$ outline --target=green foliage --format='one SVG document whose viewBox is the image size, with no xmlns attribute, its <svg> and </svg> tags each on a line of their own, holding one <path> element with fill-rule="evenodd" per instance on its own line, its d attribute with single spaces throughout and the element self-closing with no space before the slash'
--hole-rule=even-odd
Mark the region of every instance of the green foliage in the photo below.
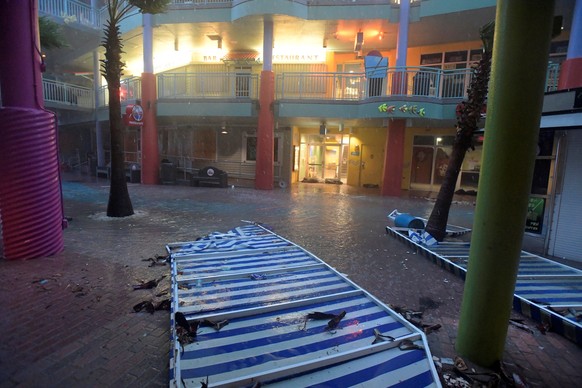
<svg viewBox="0 0 582 388">
<path fill-rule="evenodd" d="M 67 44 L 61 29 L 61 26 L 57 23 L 48 18 L 43 16 L 39 18 L 39 24 L 40 44 L 43 49 L 55 49 L 69 47 L 69 45 Z"/>
</svg>

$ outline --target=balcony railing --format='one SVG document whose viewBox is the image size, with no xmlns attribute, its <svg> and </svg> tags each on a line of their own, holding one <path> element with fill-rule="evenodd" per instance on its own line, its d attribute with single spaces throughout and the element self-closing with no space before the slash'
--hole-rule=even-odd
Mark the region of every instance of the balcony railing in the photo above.
<svg viewBox="0 0 582 388">
<path fill-rule="evenodd" d="M 389 68 L 385 78 L 366 78 L 364 73 L 286 73 L 278 74 L 276 78 L 276 95 L 278 99 L 292 99 L 341 100 L 360 100 L 372 97 L 405 96 L 420 96 L 439 99 L 446 98 L 464 98 L 472 75 L 472 69 L 445 70 L 423 67 L 407 67 L 405 68 Z"/>
<path fill-rule="evenodd" d="M 158 75 L 158 98 L 180 99 L 203 98 L 214 99 L 225 98 L 248 99 L 258 99 L 259 82 L 259 78 L 257 74 L 236 73 L 163 73 Z"/>
<path fill-rule="evenodd" d="M 141 89 L 141 78 L 137 77 L 132 77 L 120 81 L 120 98 L 121 102 L 137 100 L 141 99 L 142 92 Z M 98 106 L 100 107 L 109 106 L 109 95 L 107 86 L 102 86 L 99 91 L 99 95 Z"/>
<path fill-rule="evenodd" d="M 90 88 L 82 87 L 71 84 L 50 80 L 43 80 L 43 93 L 45 102 L 50 102 L 52 103 L 90 109 L 94 108 L 94 91 Z"/>
<path fill-rule="evenodd" d="M 89 4 L 85 4 L 74 0 L 41 0 L 38 5 L 40 14 L 46 14 L 61 18 L 68 24 L 73 23 L 77 23 L 88 26 L 98 28 L 102 26 L 107 17 L 106 11 L 106 7 L 99 9 L 93 9 Z"/>
<path fill-rule="evenodd" d="M 407 67 L 405 68 L 389 68 L 384 78 L 366 78 L 364 73 L 282 73 L 276 75 L 275 95 L 277 100 L 362 101 L 369 98 L 408 97 L 436 99 L 466 99 L 466 92 L 472 76 L 472 69 L 444 70 L 425 67 Z M 259 78 L 257 74 L 225 73 L 176 73 L 166 72 L 157 75 L 158 99 L 234 99 L 238 101 L 255 100 L 259 98 Z M 94 107 L 92 89 L 44 79 L 43 86 L 45 101 L 89 108 Z M 120 97 L 122 101 L 132 101 L 141 99 L 141 78 L 133 77 L 121 81 Z M 546 82 L 546 92 L 557 90 L 557 82 L 559 74 L 559 65 L 551 63 L 548 67 Z M 108 106 L 108 96 L 107 87 L 103 86 L 99 91 L 98 107 Z"/>
</svg>

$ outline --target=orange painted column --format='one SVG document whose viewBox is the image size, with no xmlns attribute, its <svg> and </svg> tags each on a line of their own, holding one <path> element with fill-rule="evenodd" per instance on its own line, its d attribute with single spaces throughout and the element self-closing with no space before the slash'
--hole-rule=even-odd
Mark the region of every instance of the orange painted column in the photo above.
<svg viewBox="0 0 582 388">
<path fill-rule="evenodd" d="M 262 70 L 261 75 L 259 102 L 260 107 L 259 111 L 257 135 L 256 170 L 255 175 L 255 189 L 272 190 L 274 178 L 274 114 L 273 110 L 274 96 L 274 72 L 267 70 Z"/>
<path fill-rule="evenodd" d="M 385 151 L 384 171 L 381 191 L 381 195 L 386 196 L 401 196 L 401 191 L 404 151 L 404 144 L 406 124 L 406 120 L 402 119 L 389 120 Z"/>
<path fill-rule="evenodd" d="M 142 184 L 159 184 L 159 163 L 158 136 L 156 116 L 156 82 L 155 75 L 151 73 L 142 73 L 141 79 L 142 85 L 142 106 L 144 114 L 143 121 L 144 123 L 141 129 L 141 150 L 142 154 L 141 167 L 141 178 Z"/>
</svg>

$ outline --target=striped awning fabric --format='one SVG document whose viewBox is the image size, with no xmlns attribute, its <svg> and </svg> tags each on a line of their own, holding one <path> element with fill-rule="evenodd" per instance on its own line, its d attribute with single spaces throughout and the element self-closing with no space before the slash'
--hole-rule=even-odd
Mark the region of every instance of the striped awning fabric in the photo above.
<svg viewBox="0 0 582 388">
<path fill-rule="evenodd" d="M 552 331 L 562 335 L 578 344 L 582 344 L 582 323 L 579 318 L 582 313 L 582 270 L 559 263 L 526 251 L 521 250 L 513 302 L 514 310 L 524 314 L 542 323 L 550 324 Z M 469 258 L 470 242 L 443 242 L 429 246 L 412 241 L 409 236 L 407 228 L 386 227 L 387 232 L 416 248 L 418 252 L 430 258 L 442 267 L 447 269 L 464 279 L 466 275 Z"/>
<path fill-rule="evenodd" d="M 167 244 L 172 264 L 172 327 L 171 387 L 200 386 L 202 381 L 210 387 L 251 387 L 259 382 L 263 386 L 299 387 L 314 386 L 350 386 L 383 387 L 402 384 L 417 387 L 439 387 L 440 383 L 424 334 L 394 311 L 309 252 L 259 225 L 249 224 L 224 233 L 215 233 L 196 241 Z M 200 322 L 195 337 L 188 343 L 179 340 L 176 324 L 176 313 L 184 314 L 189 323 Z M 207 322 L 223 322 L 220 327 L 208 325 Z"/>
</svg>

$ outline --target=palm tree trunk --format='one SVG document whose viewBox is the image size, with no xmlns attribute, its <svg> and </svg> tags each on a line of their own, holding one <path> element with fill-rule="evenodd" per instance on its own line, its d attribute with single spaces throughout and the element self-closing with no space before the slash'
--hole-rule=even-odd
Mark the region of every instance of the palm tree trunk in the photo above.
<svg viewBox="0 0 582 388">
<path fill-rule="evenodd" d="M 121 116 L 120 83 L 121 71 L 123 67 L 123 63 L 121 59 L 122 45 L 117 24 L 114 19 L 106 26 L 104 47 L 106 47 L 105 61 L 103 61 L 104 75 L 108 82 L 110 135 L 111 139 L 111 182 L 107 213 L 108 217 L 124 217 L 134 214 L 133 208 L 127 186 L 125 174 L 124 147 L 124 137 L 122 120 Z"/>
<path fill-rule="evenodd" d="M 438 241 L 442 241 L 446 235 L 446 227 L 456 184 L 467 149 L 463 145 L 461 141 L 455 140 L 445 175 L 435 203 L 425 229 L 429 233 Z"/>
<path fill-rule="evenodd" d="M 107 210 L 108 217 L 124 217 L 134 214 L 132 203 L 128 191 L 125 173 L 124 149 L 124 138 L 123 127 L 121 121 L 121 106 L 119 92 L 119 88 L 109 87 L 109 99 L 111 150 L 111 181 L 109 198 Z"/>
</svg>

